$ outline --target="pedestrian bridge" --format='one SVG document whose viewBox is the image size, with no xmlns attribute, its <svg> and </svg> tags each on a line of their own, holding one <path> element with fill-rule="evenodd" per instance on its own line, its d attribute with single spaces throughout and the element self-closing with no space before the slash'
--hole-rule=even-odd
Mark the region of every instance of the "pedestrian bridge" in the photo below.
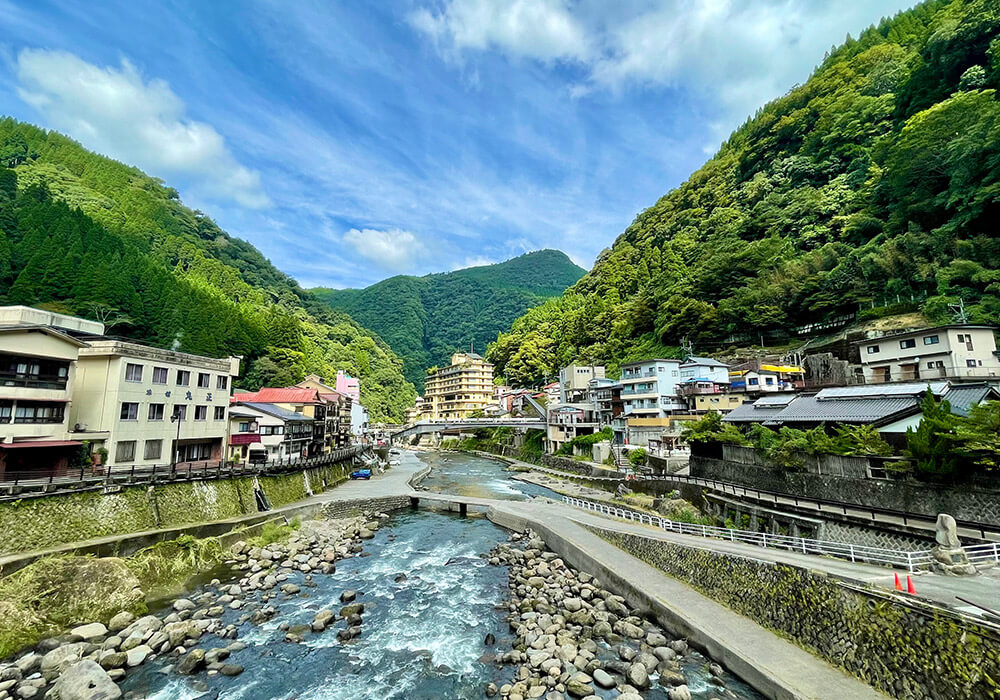
<svg viewBox="0 0 1000 700">
<path fill-rule="evenodd" d="M 419 421 L 405 426 L 400 430 L 391 434 L 390 439 L 394 441 L 401 440 L 409 437 L 431 433 L 443 433 L 467 431 L 486 428 L 511 427 L 522 429 L 546 429 L 547 425 L 545 420 L 541 418 L 472 418 L 468 419 L 431 419 Z"/>
</svg>

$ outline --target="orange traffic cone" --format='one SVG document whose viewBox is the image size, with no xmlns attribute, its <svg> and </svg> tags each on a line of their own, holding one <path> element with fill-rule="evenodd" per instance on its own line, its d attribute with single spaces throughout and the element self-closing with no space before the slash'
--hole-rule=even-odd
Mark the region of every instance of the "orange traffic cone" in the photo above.
<svg viewBox="0 0 1000 700">
<path fill-rule="evenodd" d="M 907 593 L 916 595 L 917 592 L 910 576 L 907 574 Z"/>
<path fill-rule="evenodd" d="M 894 573 L 894 587 L 896 591 L 902 592 L 903 590 L 900 579 L 899 578 L 898 573 Z"/>
</svg>

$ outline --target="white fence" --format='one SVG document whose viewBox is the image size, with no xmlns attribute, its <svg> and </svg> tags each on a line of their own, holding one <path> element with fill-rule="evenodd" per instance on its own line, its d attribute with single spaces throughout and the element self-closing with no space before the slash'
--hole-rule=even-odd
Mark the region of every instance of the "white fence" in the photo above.
<svg viewBox="0 0 1000 700">
<path fill-rule="evenodd" d="M 976 545 L 964 547 L 966 553 L 970 562 L 974 565 L 981 566 L 992 564 L 1000 565 L 1000 544 L 996 543 L 988 543 L 986 544 Z"/>
<path fill-rule="evenodd" d="M 774 548 L 806 554 L 835 557 L 853 562 L 861 562 L 904 569 L 912 573 L 930 567 L 932 559 L 930 551 L 912 551 L 885 549 L 759 532 L 677 522 L 657 516 L 590 501 L 564 496 L 563 501 L 572 506 L 626 520 L 656 527 L 668 532 L 749 544 L 765 548 Z M 983 548 L 983 554 L 976 553 L 980 561 L 987 561 L 985 550 L 992 547 L 989 558 L 999 556 L 997 544 L 966 548 L 971 560 L 973 555 L 971 550 Z"/>
</svg>

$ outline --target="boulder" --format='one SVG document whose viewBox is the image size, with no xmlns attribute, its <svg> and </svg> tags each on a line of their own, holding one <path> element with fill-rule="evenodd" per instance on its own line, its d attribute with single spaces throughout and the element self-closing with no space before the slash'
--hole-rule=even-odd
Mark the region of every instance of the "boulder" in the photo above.
<svg viewBox="0 0 1000 700">
<path fill-rule="evenodd" d="M 668 696 L 669 700 L 692 700 L 692 695 L 687 685 L 680 685 L 668 691 Z"/>
<path fill-rule="evenodd" d="M 227 663 L 222 665 L 218 672 L 222 675 L 231 677 L 240 675 L 244 671 L 244 667 L 240 665 Z"/>
<path fill-rule="evenodd" d="M 108 630 L 113 633 L 120 632 L 130 625 L 135 620 L 135 616 L 131 613 L 127 611 L 122 611 L 112 617 L 108 625 Z"/>
<path fill-rule="evenodd" d="M 648 672 L 645 665 L 637 662 L 629 665 L 625 675 L 629 684 L 641 690 L 650 687 L 650 682 Z"/>
<path fill-rule="evenodd" d="M 176 666 L 177 672 L 183 675 L 192 675 L 202 668 L 205 664 L 205 658 L 206 652 L 202 649 L 196 649 L 189 650 L 181 659 Z"/>
<path fill-rule="evenodd" d="M 593 676 L 595 683 L 603 688 L 611 688 L 615 687 L 616 683 L 613 677 L 608 673 L 602 669 L 597 669 L 593 672 Z"/>
<path fill-rule="evenodd" d="M 85 642 L 78 642 L 61 646 L 45 654 L 41 662 L 41 672 L 47 676 L 51 674 L 59 674 L 80 660 L 88 651 L 90 645 Z"/>
<path fill-rule="evenodd" d="M 89 641 L 106 636 L 108 632 L 108 628 L 102 623 L 96 622 L 73 628 L 70 632 L 71 635 L 77 636 L 86 641 Z"/>
<path fill-rule="evenodd" d="M 185 598 L 179 598 L 172 603 L 173 610 L 177 612 L 181 612 L 196 609 L 196 604 L 192 601 Z"/>
<path fill-rule="evenodd" d="M 64 671 L 54 685 L 52 691 L 52 695 L 60 700 L 116 700 L 121 697 L 122 692 L 104 669 L 96 663 L 90 660 L 81 660 Z"/>
<path fill-rule="evenodd" d="M 147 658 L 153 654 L 153 649 L 149 646 L 144 644 L 133 648 L 126 652 L 127 664 L 130 668 L 138 666 L 145 662 Z"/>
</svg>

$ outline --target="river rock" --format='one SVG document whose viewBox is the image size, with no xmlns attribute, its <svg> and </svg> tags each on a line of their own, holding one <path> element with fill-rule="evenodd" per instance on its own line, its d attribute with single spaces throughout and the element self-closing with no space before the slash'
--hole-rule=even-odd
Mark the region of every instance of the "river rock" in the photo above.
<svg viewBox="0 0 1000 700">
<path fill-rule="evenodd" d="M 128 657 L 126 653 L 122 652 L 111 652 L 101 657 L 99 662 L 102 668 L 109 671 L 116 668 L 120 668 L 126 665 Z"/>
<path fill-rule="evenodd" d="M 127 664 L 130 668 L 141 665 L 153 653 L 153 649 L 147 645 L 140 645 L 126 652 Z"/>
<path fill-rule="evenodd" d="M 196 609 L 196 604 L 192 601 L 185 598 L 179 598 L 172 603 L 173 610 L 177 612 L 181 612 Z"/>
<path fill-rule="evenodd" d="M 183 675 L 192 675 L 202 668 L 205 664 L 206 651 L 196 648 L 189 651 L 182 657 L 176 667 L 177 672 Z"/>
<path fill-rule="evenodd" d="M 647 669 L 644 664 L 636 662 L 630 665 L 627 670 L 625 676 L 629 683 L 639 689 L 645 689 L 651 686 Z"/>
<path fill-rule="evenodd" d="M 122 692 L 104 669 L 96 663 L 90 660 L 81 660 L 63 672 L 53 687 L 52 694 L 60 700 L 115 700 L 121 697 Z"/>
<path fill-rule="evenodd" d="M 340 616 L 343 618 L 348 618 L 354 615 L 363 613 L 365 608 L 364 603 L 352 603 L 342 607 L 340 611 Z"/>
<path fill-rule="evenodd" d="M 301 589 L 298 585 L 291 583 L 285 583 L 280 588 L 281 592 L 287 595 L 294 595 L 299 593 Z"/>
<path fill-rule="evenodd" d="M 106 636 L 108 632 L 108 628 L 102 623 L 96 622 L 73 628 L 70 632 L 71 635 L 77 636 L 86 641 L 89 641 Z"/>
<path fill-rule="evenodd" d="M 485 696 L 490 698 L 494 697 L 499 693 L 499 689 L 495 683 L 491 682 L 487 684 L 487 685 L 484 691 Z"/>
<path fill-rule="evenodd" d="M 341 603 L 349 603 L 354 601 L 357 596 L 357 592 L 354 590 L 346 590 L 341 593 L 340 597 Z"/>
<path fill-rule="evenodd" d="M 612 676 L 602 669 L 599 668 L 594 671 L 593 676 L 595 682 L 603 688 L 611 688 L 615 686 L 616 682 Z"/>
<path fill-rule="evenodd" d="M 669 700 L 692 700 L 692 695 L 688 686 L 686 685 L 680 685 L 668 691 L 668 696 Z"/>
<path fill-rule="evenodd" d="M 374 533 L 370 530 L 366 528 L 362 528 L 359 532 L 358 536 L 362 539 L 368 540 L 374 538 Z"/>
<path fill-rule="evenodd" d="M 667 644 L 668 640 L 663 634 L 656 632 L 649 632 L 646 636 L 646 644 L 654 648 L 664 646 Z"/>
<path fill-rule="evenodd" d="M 243 673 L 244 667 L 240 665 L 227 663 L 222 665 L 219 671 L 220 675 L 231 677 L 237 676 Z"/>
<path fill-rule="evenodd" d="M 311 627 L 314 632 L 320 632 L 324 631 L 331 621 L 335 618 L 335 614 L 332 610 L 324 609 L 317 612 L 312 621 Z"/>
<path fill-rule="evenodd" d="M 41 672 L 46 676 L 59 674 L 80 660 L 89 651 L 90 645 L 85 642 L 78 642 L 61 646 L 45 654 L 41 661 Z"/>
</svg>

